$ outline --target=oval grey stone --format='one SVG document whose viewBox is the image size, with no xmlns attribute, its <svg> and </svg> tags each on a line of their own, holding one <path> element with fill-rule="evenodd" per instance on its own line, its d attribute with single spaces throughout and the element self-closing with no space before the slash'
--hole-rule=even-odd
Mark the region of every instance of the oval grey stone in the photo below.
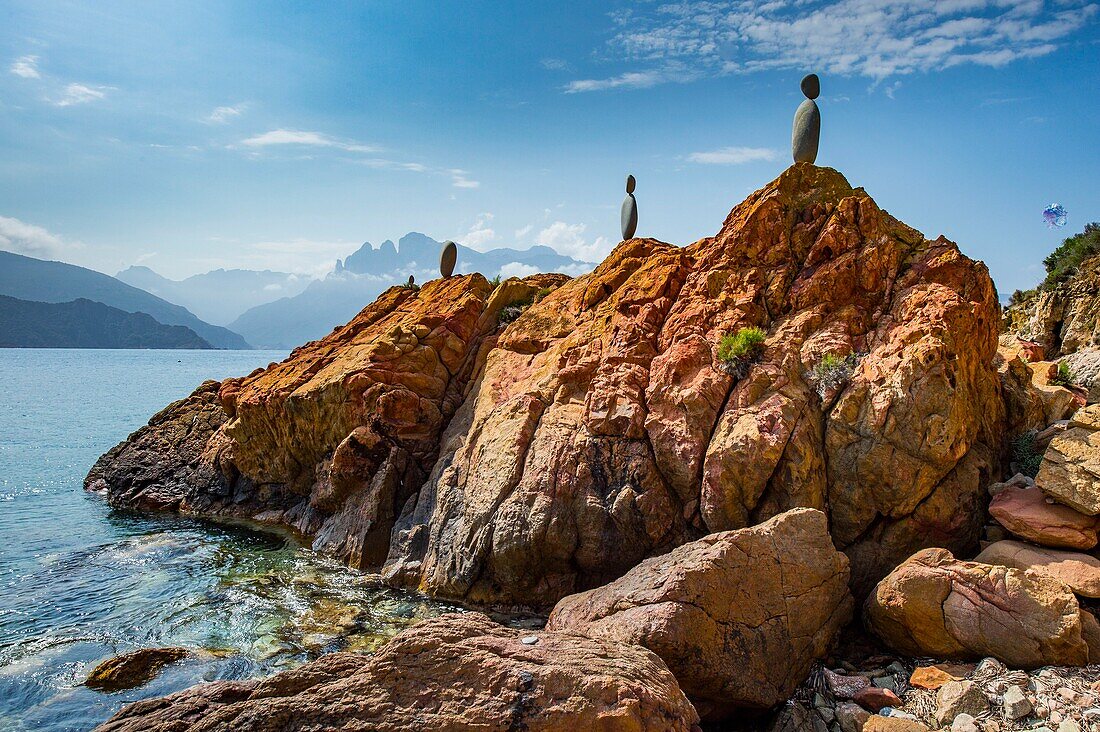
<svg viewBox="0 0 1100 732">
<path fill-rule="evenodd" d="M 638 217 L 637 203 L 635 198 L 632 194 L 628 193 L 622 204 L 621 213 L 621 227 L 623 240 L 627 240 L 633 238 L 637 229 Z"/>
<path fill-rule="evenodd" d="M 820 135 L 820 113 L 817 105 L 812 99 L 806 99 L 798 108 L 795 115 L 792 132 L 792 153 L 795 163 L 803 162 L 814 163 L 817 155 Z"/>
<path fill-rule="evenodd" d="M 815 74 L 809 74 L 802 79 L 801 84 L 801 90 L 807 98 L 812 100 L 817 98 L 820 93 L 820 82 L 819 77 Z"/>
<path fill-rule="evenodd" d="M 448 278 L 453 274 L 457 261 L 457 247 L 454 241 L 446 241 L 443 246 L 440 258 L 440 270 L 443 277 Z"/>
<path fill-rule="evenodd" d="M 628 174 L 626 181 L 626 193 L 631 194 L 635 191 L 636 183 L 636 178 L 632 175 Z"/>
</svg>

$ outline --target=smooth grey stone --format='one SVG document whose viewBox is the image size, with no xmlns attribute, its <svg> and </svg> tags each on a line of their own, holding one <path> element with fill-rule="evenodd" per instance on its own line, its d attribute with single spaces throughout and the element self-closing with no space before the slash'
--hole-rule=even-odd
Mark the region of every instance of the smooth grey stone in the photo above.
<svg viewBox="0 0 1100 732">
<path fill-rule="evenodd" d="M 798 108 L 795 115 L 792 133 L 792 153 L 795 163 L 803 162 L 814 163 L 817 155 L 820 135 L 820 114 L 817 104 L 811 99 L 806 99 Z"/>
<path fill-rule="evenodd" d="M 410 275 L 408 281 L 408 286 L 412 287 L 413 286 L 415 285 L 415 280 L 414 275 Z"/>
<path fill-rule="evenodd" d="M 807 98 L 812 100 L 818 98 L 820 91 L 820 80 L 816 74 L 809 74 L 803 78 L 800 85 L 802 91 Z"/>
<path fill-rule="evenodd" d="M 457 245 L 452 241 L 446 241 L 443 246 L 440 258 L 440 270 L 443 277 L 448 278 L 452 276 L 457 262 Z"/>
<path fill-rule="evenodd" d="M 634 176 L 628 174 L 626 181 L 626 193 L 631 194 L 635 191 L 636 184 L 636 180 Z"/>
<path fill-rule="evenodd" d="M 638 216 L 637 203 L 633 194 L 628 193 L 622 204 L 621 213 L 621 226 L 623 241 L 633 238 L 637 229 L 638 221 Z"/>
</svg>

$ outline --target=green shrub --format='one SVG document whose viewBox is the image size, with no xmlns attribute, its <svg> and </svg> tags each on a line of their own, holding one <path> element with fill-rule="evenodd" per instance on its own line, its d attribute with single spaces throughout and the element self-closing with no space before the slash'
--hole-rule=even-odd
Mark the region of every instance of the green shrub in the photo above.
<svg viewBox="0 0 1100 732">
<path fill-rule="evenodd" d="M 827 354 L 814 366 L 809 376 L 809 380 L 813 383 L 820 398 L 824 399 L 827 394 L 837 388 L 847 385 L 850 381 L 859 362 L 859 356 L 853 352 L 846 355 Z"/>
<path fill-rule="evenodd" d="M 736 333 L 728 333 L 721 337 L 718 344 L 717 357 L 723 370 L 738 378 L 742 378 L 746 375 L 751 364 L 758 360 L 764 351 L 765 331 L 757 327 L 740 328 Z"/>
<path fill-rule="evenodd" d="M 1020 434 L 1010 441 L 1011 460 L 1016 470 L 1032 478 L 1037 475 L 1042 459 L 1042 453 L 1037 450 L 1034 443 L 1036 431 L 1031 431 Z"/>
<path fill-rule="evenodd" d="M 533 299 L 534 304 L 539 302 L 552 292 L 554 288 L 547 287 L 545 288 L 541 288 L 534 294 Z"/>
<path fill-rule="evenodd" d="M 501 281 L 501 277 L 499 273 L 488 282 L 495 288 L 500 285 Z"/>
<path fill-rule="evenodd" d="M 1084 231 L 1074 236 L 1065 239 L 1061 245 L 1043 260 L 1047 275 L 1042 285 L 1043 289 L 1050 289 L 1073 276 L 1082 262 L 1092 256 L 1100 254 L 1100 223 L 1093 222 L 1086 225 Z"/>
<path fill-rule="evenodd" d="M 398 286 L 403 289 L 413 290 L 415 291 L 420 289 L 419 285 L 418 285 L 411 281 L 405 281 Z"/>
<path fill-rule="evenodd" d="M 1051 384 L 1059 386 L 1068 387 L 1074 386 L 1076 383 L 1075 375 L 1066 361 L 1060 361 L 1057 366 L 1056 374 L 1049 380 Z"/>
</svg>

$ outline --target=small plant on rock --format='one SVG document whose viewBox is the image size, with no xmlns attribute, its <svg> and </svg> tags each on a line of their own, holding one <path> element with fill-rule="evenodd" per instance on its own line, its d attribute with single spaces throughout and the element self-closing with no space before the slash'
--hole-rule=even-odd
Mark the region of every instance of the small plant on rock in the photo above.
<svg viewBox="0 0 1100 732">
<path fill-rule="evenodd" d="M 1076 378 L 1068 363 L 1064 361 L 1060 361 L 1057 365 L 1057 369 L 1055 375 L 1050 378 L 1049 383 L 1058 386 L 1071 387 L 1076 385 Z"/>
<path fill-rule="evenodd" d="M 499 273 L 488 282 L 495 288 L 501 284 L 501 276 Z"/>
<path fill-rule="evenodd" d="M 765 331 L 757 327 L 740 328 L 736 333 L 728 333 L 719 340 L 717 351 L 717 357 L 722 370 L 738 379 L 744 378 L 752 364 L 759 360 L 764 351 Z"/>
<path fill-rule="evenodd" d="M 1011 461 L 1017 471 L 1033 479 L 1037 474 L 1043 457 L 1042 453 L 1036 449 L 1035 443 L 1036 431 L 1028 431 L 1013 438 L 1010 443 Z"/>
<path fill-rule="evenodd" d="M 419 285 L 415 284 L 415 282 L 411 280 L 403 282 L 399 286 L 400 288 L 405 289 L 416 291 L 420 289 Z"/>
<path fill-rule="evenodd" d="M 813 383 L 820 398 L 824 400 L 827 394 L 849 383 L 859 362 L 859 356 L 853 352 L 846 355 L 827 354 L 814 366 L 809 376 L 809 380 Z"/>
</svg>

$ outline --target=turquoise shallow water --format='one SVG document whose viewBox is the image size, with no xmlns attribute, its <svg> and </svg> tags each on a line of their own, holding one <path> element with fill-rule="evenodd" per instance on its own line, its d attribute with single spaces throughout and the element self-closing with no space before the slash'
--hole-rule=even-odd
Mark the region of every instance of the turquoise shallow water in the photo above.
<svg viewBox="0 0 1100 732">
<path fill-rule="evenodd" d="M 125 702 L 168 693 L 200 681 L 265 675 L 335 649 L 369 649 L 415 620 L 450 608 L 382 587 L 375 576 L 357 572 L 317 556 L 283 537 L 244 527 L 116 512 L 82 490 L 82 479 L 95 460 L 169 402 L 185 396 L 204 379 L 243 375 L 286 354 L 252 351 L 129 351 L 0 349 L 0 730 L 86 730 L 109 717 Z M 107 695 L 80 685 L 96 663 L 130 649 L 169 645 L 194 648 L 194 656 L 171 667 L 145 688 Z"/>
</svg>

